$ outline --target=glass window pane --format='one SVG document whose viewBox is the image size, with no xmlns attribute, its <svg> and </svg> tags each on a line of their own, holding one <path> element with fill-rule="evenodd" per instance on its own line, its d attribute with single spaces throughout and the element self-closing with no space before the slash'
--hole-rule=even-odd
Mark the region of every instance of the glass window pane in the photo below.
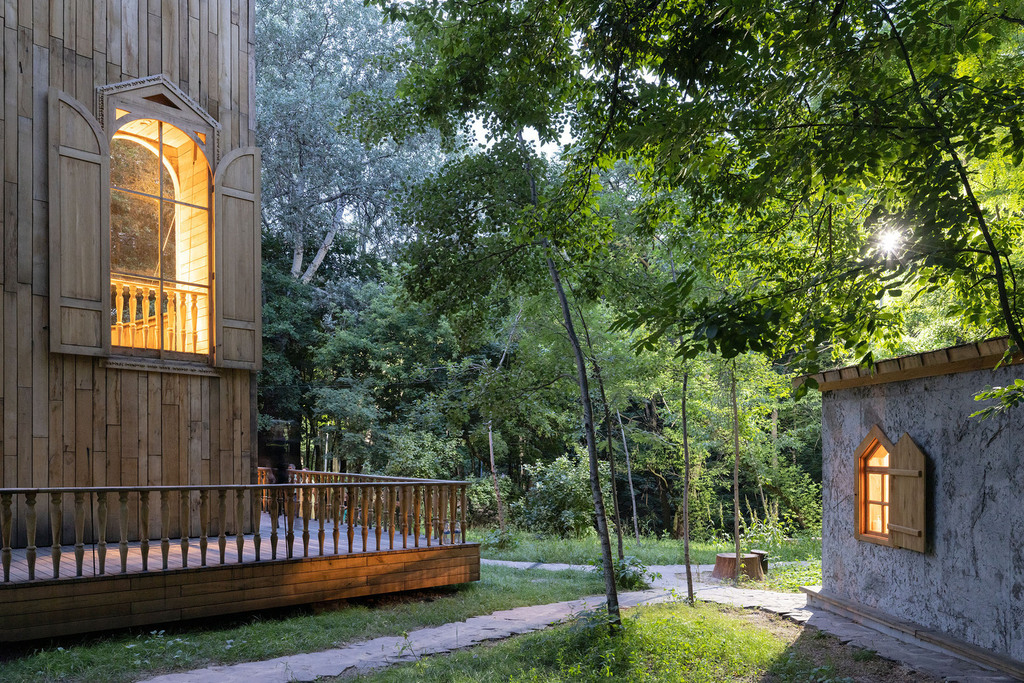
<svg viewBox="0 0 1024 683">
<path fill-rule="evenodd" d="M 159 195 L 158 158 L 155 145 L 150 146 L 137 139 L 115 136 L 111 143 L 111 159 L 110 170 L 112 186 L 150 194 L 155 196 Z"/>
<path fill-rule="evenodd" d="M 868 488 L 867 495 L 869 501 L 884 502 L 885 500 L 883 496 L 883 475 L 871 473 L 873 474 L 868 474 Z"/>
<path fill-rule="evenodd" d="M 159 277 L 159 226 L 158 201 L 119 190 L 112 190 L 110 215 L 111 233 L 111 269 L 115 272 L 142 275 L 148 277 Z"/>
<path fill-rule="evenodd" d="M 883 533 L 883 523 L 884 509 L 882 505 L 875 505 L 873 504 L 868 506 L 868 521 L 867 530 L 872 533 Z"/>
<path fill-rule="evenodd" d="M 887 474 L 883 475 L 882 496 L 882 501 L 886 503 L 890 502 L 889 501 L 890 481 L 890 476 Z"/>
<path fill-rule="evenodd" d="M 866 465 L 870 467 L 889 467 L 889 454 L 881 445 L 877 445 L 866 458 Z"/>
<path fill-rule="evenodd" d="M 160 245 L 162 261 L 162 270 L 164 279 L 174 280 L 176 278 L 177 266 L 176 256 L 177 250 L 176 238 L 177 208 L 172 202 L 161 202 L 161 232 Z"/>
<path fill-rule="evenodd" d="M 883 507 L 883 520 L 882 533 L 889 534 L 888 523 L 888 506 Z"/>
<path fill-rule="evenodd" d="M 209 275 L 209 222 L 207 210 L 177 204 L 176 209 L 176 247 L 175 260 L 176 270 L 172 277 L 180 282 L 185 282 L 207 286 Z"/>
<path fill-rule="evenodd" d="M 173 171 L 176 182 L 173 186 L 164 186 L 164 197 L 207 208 L 209 199 L 210 171 L 204 155 L 193 139 L 175 127 L 163 124 L 164 154 L 168 165 Z"/>
</svg>

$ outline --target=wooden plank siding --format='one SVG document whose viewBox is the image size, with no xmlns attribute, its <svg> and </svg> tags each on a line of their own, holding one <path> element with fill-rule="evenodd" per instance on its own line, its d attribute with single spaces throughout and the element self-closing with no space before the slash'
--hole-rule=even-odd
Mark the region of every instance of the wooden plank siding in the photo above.
<svg viewBox="0 0 1024 683">
<path fill-rule="evenodd" d="M 178 374 L 156 367 L 126 367 L 105 358 L 56 354 L 50 350 L 49 326 L 50 240 L 48 97 L 51 87 L 66 92 L 98 119 L 96 87 L 162 73 L 224 125 L 220 154 L 255 144 L 251 86 L 253 79 L 254 5 L 250 2 L 182 0 L 81 0 L 74 2 L 0 2 L 0 235 L 5 253 L 0 261 L 0 403 L 0 487 L 105 486 L 160 484 L 250 483 L 255 481 L 254 374 L 248 369 L 205 368 L 205 372 Z M 23 513 L 15 510 L 15 543 L 25 541 Z M 40 511 L 40 529 L 48 525 L 47 511 Z M 72 530 L 65 519 L 65 541 Z"/>
</svg>

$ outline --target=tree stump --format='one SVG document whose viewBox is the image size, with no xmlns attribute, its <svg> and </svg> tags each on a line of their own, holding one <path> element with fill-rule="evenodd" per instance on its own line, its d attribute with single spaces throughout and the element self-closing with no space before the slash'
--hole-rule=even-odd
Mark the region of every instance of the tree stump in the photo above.
<svg viewBox="0 0 1024 683">
<path fill-rule="evenodd" d="M 716 561 L 712 577 L 718 579 L 732 579 L 735 575 L 736 553 L 721 553 L 716 555 Z M 763 580 L 764 574 L 759 557 L 754 554 L 740 554 L 740 560 L 741 564 L 740 573 L 754 580 Z"/>
</svg>

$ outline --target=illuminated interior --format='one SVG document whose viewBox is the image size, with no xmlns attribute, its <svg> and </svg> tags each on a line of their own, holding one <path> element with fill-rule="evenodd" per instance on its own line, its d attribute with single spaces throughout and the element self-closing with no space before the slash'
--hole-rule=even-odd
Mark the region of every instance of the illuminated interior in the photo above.
<svg viewBox="0 0 1024 683">
<path fill-rule="evenodd" d="M 862 471 L 863 481 L 863 533 L 867 534 L 888 537 L 889 497 L 889 453 L 882 445 L 877 443 L 864 456 Z"/>
<path fill-rule="evenodd" d="M 189 135 L 171 124 L 153 119 L 135 119 L 119 127 L 111 142 L 111 195 L 110 218 L 111 240 L 111 337 L 113 346 L 178 353 L 203 354 L 209 353 L 210 209 L 211 171 L 200 145 L 206 137 L 199 133 Z"/>
</svg>

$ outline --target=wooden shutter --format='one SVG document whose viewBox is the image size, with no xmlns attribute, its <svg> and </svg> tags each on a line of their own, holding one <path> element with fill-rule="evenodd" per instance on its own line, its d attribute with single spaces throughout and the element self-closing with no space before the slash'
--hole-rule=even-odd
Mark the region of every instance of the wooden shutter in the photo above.
<svg viewBox="0 0 1024 683">
<path fill-rule="evenodd" d="M 57 89 L 50 89 L 49 94 L 49 220 L 50 350 L 59 353 L 94 355 L 110 355 L 110 342 L 109 155 L 109 145 L 97 121 L 81 103 Z"/>
<path fill-rule="evenodd" d="M 215 174 L 215 270 L 214 274 L 216 323 L 215 366 L 258 370 L 261 362 L 261 298 L 259 188 L 260 152 L 255 146 L 232 151 L 221 161 Z"/>
<path fill-rule="evenodd" d="M 890 491 L 889 530 L 892 545 L 920 552 L 925 552 L 925 535 L 926 493 L 925 489 L 926 457 L 908 434 L 904 433 L 897 443 L 890 459 Z"/>
</svg>

